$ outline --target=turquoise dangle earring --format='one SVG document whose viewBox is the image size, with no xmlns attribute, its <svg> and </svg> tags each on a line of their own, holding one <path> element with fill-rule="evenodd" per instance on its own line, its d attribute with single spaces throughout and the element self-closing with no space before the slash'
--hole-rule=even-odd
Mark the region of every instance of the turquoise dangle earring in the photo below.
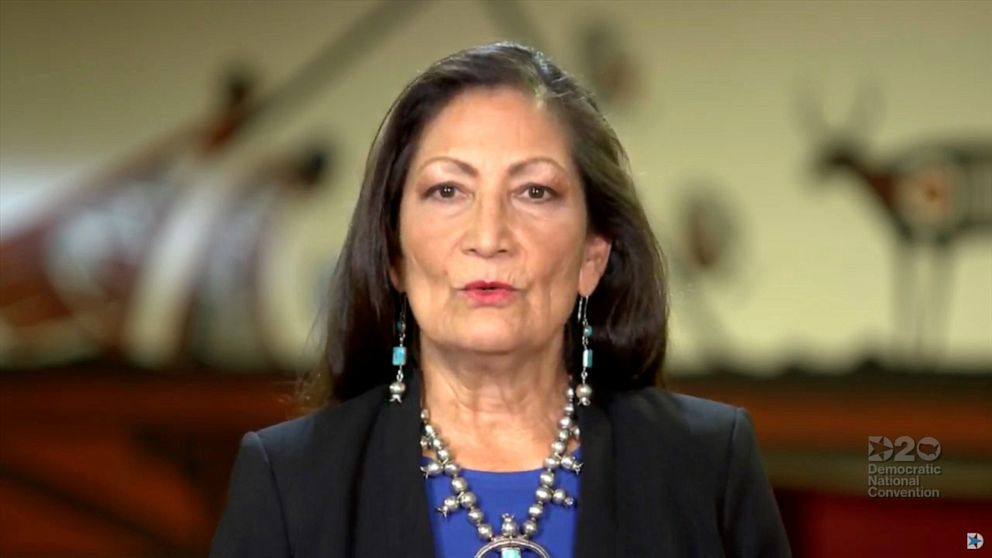
<svg viewBox="0 0 992 558">
<path fill-rule="evenodd" d="M 401 403 L 406 387 L 404 380 L 403 368 L 406 363 L 407 357 L 405 344 L 406 328 L 406 318 L 407 306 L 406 299 L 404 296 L 401 306 L 399 318 L 395 325 L 397 336 L 398 334 L 398 344 L 392 348 L 392 365 L 397 366 L 396 379 L 389 387 L 390 397 L 389 402 L 394 403 Z"/>
<path fill-rule="evenodd" d="M 593 351 L 589 347 L 589 341 L 593 332 L 592 326 L 588 324 L 587 316 L 588 296 L 580 296 L 578 307 L 578 313 L 577 320 L 582 329 L 582 369 L 580 377 L 581 383 L 575 388 L 575 395 L 577 396 L 579 405 L 586 406 L 590 406 L 590 401 L 593 391 L 591 387 L 587 382 L 588 376 L 588 370 L 592 367 L 593 361 Z"/>
</svg>

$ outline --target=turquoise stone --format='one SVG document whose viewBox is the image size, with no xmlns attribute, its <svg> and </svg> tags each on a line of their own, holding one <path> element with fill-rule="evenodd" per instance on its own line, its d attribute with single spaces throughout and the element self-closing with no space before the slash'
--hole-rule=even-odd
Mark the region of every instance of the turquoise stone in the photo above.
<svg viewBox="0 0 992 558">
<path fill-rule="evenodd" d="M 593 333 L 593 329 L 591 325 L 586 325 L 583 330 L 583 334 L 587 337 L 591 337 Z"/>
<path fill-rule="evenodd" d="M 583 366 L 587 368 L 591 368 L 593 364 L 593 354 L 592 349 L 584 349 L 583 354 Z"/>
<path fill-rule="evenodd" d="M 521 549 L 517 548 L 502 548 L 501 551 L 501 558 L 522 558 Z"/>
<path fill-rule="evenodd" d="M 406 348 L 403 346 L 395 346 L 393 349 L 392 360 L 392 364 L 397 366 L 406 364 Z"/>
</svg>

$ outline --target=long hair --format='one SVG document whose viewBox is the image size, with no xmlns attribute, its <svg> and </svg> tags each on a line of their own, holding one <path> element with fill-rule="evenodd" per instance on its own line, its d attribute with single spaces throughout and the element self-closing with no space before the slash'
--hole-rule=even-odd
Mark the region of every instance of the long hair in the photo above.
<svg viewBox="0 0 992 558">
<path fill-rule="evenodd" d="M 572 156 L 581 177 L 591 229 L 613 243 L 605 272 L 589 301 L 587 313 L 594 332 L 591 341 L 596 361 L 588 379 L 600 398 L 619 391 L 663 383 L 661 372 L 667 345 L 668 295 L 663 255 L 636 194 L 626 154 L 615 133 L 601 113 L 591 93 L 539 51 L 516 43 L 500 42 L 464 50 L 437 61 L 411 81 L 393 103 L 379 127 L 368 156 L 360 193 L 330 288 L 325 339 L 321 361 L 300 383 L 299 397 L 305 410 L 355 397 L 376 386 L 391 383 L 396 371 L 391 364 L 391 348 L 396 342 L 395 324 L 402 299 L 389 280 L 389 268 L 401 256 L 398 232 L 399 206 L 408 169 L 424 127 L 456 96 L 470 88 L 514 87 L 536 98 L 561 121 L 570 136 Z M 573 376 L 581 369 L 579 329 L 573 318 L 568 320 L 563 332 L 566 367 Z M 411 315 L 407 321 L 408 359 L 417 367 L 419 330 Z"/>
</svg>

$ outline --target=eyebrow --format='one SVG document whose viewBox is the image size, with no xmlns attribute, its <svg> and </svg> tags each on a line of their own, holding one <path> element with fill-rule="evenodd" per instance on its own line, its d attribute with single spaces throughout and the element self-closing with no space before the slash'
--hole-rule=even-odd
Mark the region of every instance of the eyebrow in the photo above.
<svg viewBox="0 0 992 558">
<path fill-rule="evenodd" d="M 552 158 L 541 156 L 537 156 L 520 161 L 510 166 L 509 173 L 510 176 L 514 176 L 523 171 L 527 167 L 539 163 L 548 163 L 558 168 L 564 172 L 567 170 L 564 167 Z M 436 162 L 449 162 L 457 166 L 461 171 L 473 177 L 478 177 L 478 171 L 471 165 L 458 159 L 448 156 L 441 155 L 429 158 L 419 166 L 418 171 L 430 164 Z"/>
</svg>

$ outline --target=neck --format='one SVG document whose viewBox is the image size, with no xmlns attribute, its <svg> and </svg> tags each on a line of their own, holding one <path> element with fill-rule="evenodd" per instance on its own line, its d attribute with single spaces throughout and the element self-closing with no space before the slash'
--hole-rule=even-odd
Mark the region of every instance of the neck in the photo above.
<svg viewBox="0 0 992 558">
<path fill-rule="evenodd" d="M 555 435 L 557 422 L 562 415 L 569 378 L 561 356 L 561 338 L 554 343 L 536 353 L 487 355 L 442 350 L 423 339 L 421 346 L 421 367 L 423 375 L 424 407 L 430 411 L 432 424 L 438 427 L 441 436 L 453 453 L 457 462 L 464 467 L 491 470 L 517 470 L 537 467 L 550 451 L 549 446 Z"/>
</svg>

